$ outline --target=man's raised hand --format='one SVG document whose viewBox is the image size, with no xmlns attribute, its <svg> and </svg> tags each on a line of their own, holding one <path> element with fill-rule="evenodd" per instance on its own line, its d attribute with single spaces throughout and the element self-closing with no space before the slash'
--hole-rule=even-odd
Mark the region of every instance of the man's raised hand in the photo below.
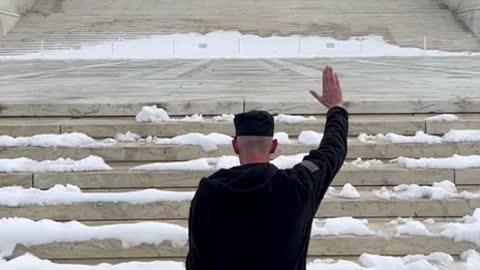
<svg viewBox="0 0 480 270">
<path fill-rule="evenodd" d="M 342 92 L 337 74 L 333 70 L 331 67 L 327 66 L 323 72 L 323 91 L 322 95 L 315 91 L 310 91 L 311 94 L 322 104 L 329 109 L 335 107 L 343 107 L 343 97 Z"/>
</svg>

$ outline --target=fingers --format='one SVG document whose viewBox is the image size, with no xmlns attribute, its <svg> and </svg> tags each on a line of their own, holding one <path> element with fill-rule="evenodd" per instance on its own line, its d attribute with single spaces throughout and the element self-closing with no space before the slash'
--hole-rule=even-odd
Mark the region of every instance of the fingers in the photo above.
<svg viewBox="0 0 480 270">
<path fill-rule="evenodd" d="M 322 96 L 317 93 L 318 92 L 313 91 L 309 91 L 313 97 L 314 97 L 320 102 L 322 102 Z"/>
<path fill-rule="evenodd" d="M 338 90 L 341 90 L 340 82 L 337 74 L 335 72 L 335 80 L 336 86 Z"/>
</svg>

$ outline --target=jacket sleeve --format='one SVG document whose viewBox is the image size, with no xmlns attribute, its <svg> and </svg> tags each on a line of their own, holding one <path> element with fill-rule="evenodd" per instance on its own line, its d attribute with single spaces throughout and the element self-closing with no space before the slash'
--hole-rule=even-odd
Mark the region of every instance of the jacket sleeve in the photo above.
<svg viewBox="0 0 480 270">
<path fill-rule="evenodd" d="M 192 200 L 189 215 L 188 225 L 189 229 L 188 236 L 189 234 L 189 251 L 186 260 L 186 270 L 207 270 L 211 269 L 210 265 L 210 259 L 209 236 L 209 221 L 210 217 L 208 203 L 208 196 L 205 189 L 203 187 L 202 182 L 206 179 L 202 179 L 193 199 Z"/>
<path fill-rule="evenodd" d="M 348 113 L 345 109 L 338 107 L 334 107 L 328 111 L 324 134 L 324 136 L 318 149 L 310 151 L 308 155 L 304 158 L 302 162 L 296 165 L 293 169 L 305 186 L 311 193 L 313 197 L 315 212 L 332 181 L 342 166 L 346 158 L 347 152 L 348 126 Z"/>
</svg>

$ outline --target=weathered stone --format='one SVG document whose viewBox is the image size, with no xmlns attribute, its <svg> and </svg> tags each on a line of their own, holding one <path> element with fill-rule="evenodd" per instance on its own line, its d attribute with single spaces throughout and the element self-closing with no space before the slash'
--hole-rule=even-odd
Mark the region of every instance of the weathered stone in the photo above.
<svg viewBox="0 0 480 270">
<path fill-rule="evenodd" d="M 87 189 L 144 188 L 167 188 L 186 187 L 195 188 L 201 178 L 210 175 L 214 171 L 196 172 L 166 171 L 151 172 L 129 171 L 125 168 L 112 171 L 96 172 L 62 173 L 38 173 L 34 174 L 34 186 L 38 188 L 49 188 L 57 184 L 71 184 L 76 185 L 83 189 Z M 431 169 L 421 170 L 410 170 L 390 165 L 386 165 L 368 169 L 360 169 L 353 166 L 344 166 L 335 179 L 332 185 L 339 186 L 350 183 L 356 186 L 390 186 L 402 184 L 420 184 L 431 185 L 434 181 L 449 180 L 454 181 L 454 170 L 435 170 Z"/>
<path fill-rule="evenodd" d="M 124 220 L 167 219 L 187 219 L 190 202 L 162 202 L 143 204 L 115 203 L 86 203 L 67 205 L 50 205 L 46 206 L 36 205 L 30 205 L 15 207 L 0 206 L 0 217 L 27 217 L 36 220 L 46 218 L 57 220 Z M 449 199 L 445 200 L 429 200 L 425 199 L 415 200 L 382 200 L 363 194 L 361 199 L 325 198 L 316 217 L 354 216 L 359 217 L 390 217 L 395 218 L 400 216 L 409 217 L 461 217 L 473 213 L 474 209 L 480 206 L 480 200 Z"/>
<path fill-rule="evenodd" d="M 203 157 L 213 157 L 233 154 L 230 146 L 219 146 L 218 150 L 206 153 L 198 146 L 160 145 L 150 144 L 146 145 L 131 143 L 125 143 L 108 147 L 102 147 L 68 148 L 64 147 L 52 148 L 28 147 L 6 147 L 0 148 L 0 154 L 5 158 L 27 157 L 38 160 L 55 159 L 62 157 L 68 157 L 76 159 L 84 158 L 90 155 L 96 155 L 101 157 L 108 161 L 164 161 L 187 160 Z M 466 155 L 475 154 L 480 152 L 480 144 L 476 143 L 456 143 L 434 144 L 412 144 L 360 143 L 356 141 L 349 141 L 349 147 L 348 158 L 354 158 L 361 157 L 365 159 L 377 158 L 390 159 L 401 156 L 412 157 L 448 157 L 455 154 Z M 316 146 L 311 146 L 295 144 L 289 145 L 281 145 L 274 156 L 283 155 L 288 155 L 307 152 Z"/>
<path fill-rule="evenodd" d="M 0 173 L 0 187 L 15 186 L 28 187 L 32 187 L 33 185 L 33 177 L 31 173 Z"/>
<path fill-rule="evenodd" d="M 479 185 L 480 188 L 480 169 L 467 169 L 465 170 L 456 170 L 455 173 L 455 183 L 458 185 Z"/>
</svg>

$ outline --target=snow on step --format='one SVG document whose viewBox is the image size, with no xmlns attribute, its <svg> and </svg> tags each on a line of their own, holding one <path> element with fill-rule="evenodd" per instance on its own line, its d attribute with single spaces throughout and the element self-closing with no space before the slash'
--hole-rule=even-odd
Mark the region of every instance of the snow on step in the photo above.
<svg viewBox="0 0 480 270">
<path fill-rule="evenodd" d="M 433 116 L 431 117 L 425 118 L 425 121 L 430 122 L 451 122 L 455 121 L 459 119 L 456 115 L 452 114 L 442 114 L 440 115 Z"/>
<path fill-rule="evenodd" d="M 368 270 L 391 269 L 414 270 L 441 270 L 446 269 L 469 270 L 477 270 L 480 265 L 480 254 L 474 250 L 469 250 L 462 253 L 461 257 L 462 261 L 455 263 L 453 258 L 449 254 L 438 252 L 426 255 L 419 254 L 400 257 L 385 256 L 370 254 L 362 254 L 359 258 L 358 262 L 354 262 L 345 260 L 323 259 L 318 259 L 307 264 L 307 270 Z M 28 269 L 43 270 L 148 270 L 185 270 L 184 263 L 180 262 L 164 261 L 140 262 L 127 262 L 114 265 L 106 264 L 97 265 L 59 264 L 46 260 L 40 259 L 30 254 L 26 254 L 8 261 L 0 261 L 0 267 L 4 270 L 24 270 Z"/>
<path fill-rule="evenodd" d="M 112 145 L 112 142 L 105 141 L 101 142 L 97 141 L 85 134 L 76 132 L 71 133 L 57 134 L 41 134 L 29 137 L 13 137 L 5 135 L 0 136 L 0 146 L 5 147 L 72 147 L 99 147 Z"/>
<path fill-rule="evenodd" d="M 21 218 L 2 218 L 0 222 L 0 258 L 11 255 L 14 250 L 16 245 L 21 244 L 27 246 L 39 245 L 56 242 L 69 242 L 95 240 L 113 239 L 120 240 L 125 248 L 146 243 L 158 245 L 168 240 L 172 242 L 174 246 L 185 246 L 188 236 L 188 230 L 178 225 L 158 222 L 144 222 L 128 224 L 120 224 L 97 226 L 87 226 L 79 222 L 73 221 L 62 223 L 49 220 L 33 221 L 29 219 Z"/>
<path fill-rule="evenodd" d="M 422 131 L 417 131 L 414 136 L 409 136 L 401 135 L 394 133 L 372 135 L 368 135 L 364 133 L 360 134 L 357 138 L 357 140 L 364 143 L 386 142 L 395 144 L 404 143 L 423 143 L 427 144 L 450 143 L 475 142 L 480 142 L 480 130 L 458 130 L 452 129 L 443 136 L 443 137 L 432 135 L 427 134 Z"/>
<path fill-rule="evenodd" d="M 206 120 L 202 115 L 196 113 L 190 116 L 186 116 L 183 118 L 171 118 L 168 112 L 164 108 L 159 108 L 156 105 L 152 106 L 144 106 L 141 111 L 135 116 L 136 122 L 143 123 L 150 123 L 170 121 L 200 122 L 205 122 Z M 274 117 L 275 122 L 290 124 L 295 124 L 312 121 L 318 120 L 313 116 L 308 117 L 295 115 L 280 114 Z M 233 122 L 235 115 L 231 114 L 220 114 L 222 115 L 213 116 L 212 120 L 216 122 Z"/>
<path fill-rule="evenodd" d="M 75 160 L 68 158 L 60 158 L 56 160 L 52 160 L 38 161 L 26 158 L 4 159 L 0 159 L 0 172 L 6 173 L 21 172 L 30 172 L 34 173 L 47 172 L 75 172 L 98 171 L 104 171 L 113 170 L 110 166 L 106 164 L 102 157 L 95 156 L 90 156 L 80 160 Z"/>
<path fill-rule="evenodd" d="M 240 165 L 240 162 L 238 156 L 220 156 L 222 157 L 202 158 L 185 161 L 171 162 L 160 162 L 141 165 L 131 168 L 130 171 L 203 171 L 224 169 L 228 169 Z M 300 163 L 307 154 L 306 152 L 294 155 L 281 155 L 271 160 L 271 163 L 280 169 L 288 169 L 293 168 L 296 164 Z M 366 169 L 375 166 L 379 166 L 383 165 L 383 162 L 378 160 L 363 160 L 359 158 L 354 161 L 344 163 L 347 165 L 351 165 L 358 168 Z"/>
<path fill-rule="evenodd" d="M 441 234 L 442 236 L 450 238 L 457 242 L 465 241 L 474 243 L 478 246 L 480 246 L 480 208 L 477 208 L 474 212 L 472 216 L 468 216 L 464 217 L 464 223 L 452 223 L 448 224 L 445 230 Z"/>
<path fill-rule="evenodd" d="M 148 189 L 137 191 L 112 193 L 84 193 L 77 186 L 69 185 L 57 185 L 47 190 L 42 190 L 34 188 L 10 187 L 0 188 L 0 205 L 14 207 L 12 206 L 30 205 L 34 204 L 39 205 L 50 205 L 69 204 L 93 202 L 109 202 L 113 203 L 126 202 L 132 204 L 142 204 L 154 202 L 171 201 L 184 201 L 193 199 L 194 192 L 176 192 L 152 189 Z"/>
<path fill-rule="evenodd" d="M 368 220 L 364 219 L 357 219 L 350 217 L 340 217 L 338 218 L 332 218 L 321 220 L 315 220 L 312 227 L 311 236 L 328 236 L 332 235 L 335 236 L 352 234 L 350 235 L 364 236 L 375 235 L 376 232 L 367 227 Z"/>
<path fill-rule="evenodd" d="M 420 159 L 400 157 L 391 161 L 393 163 L 398 163 L 402 167 L 411 169 L 418 168 L 446 169 L 459 169 L 476 168 L 480 167 L 480 155 L 468 155 L 470 156 L 453 155 L 452 157 L 446 158 L 418 158 Z"/>
<path fill-rule="evenodd" d="M 445 180 L 441 182 L 434 182 L 432 186 L 422 186 L 415 184 L 404 184 L 393 187 L 391 190 L 383 187 L 379 190 L 372 191 L 372 194 L 382 199 L 387 200 L 394 200 L 392 199 L 401 200 L 424 199 L 440 200 L 444 200 L 449 198 L 453 198 L 476 199 L 480 198 L 480 192 L 475 192 L 477 193 L 466 191 L 458 192 L 455 184 L 448 180 Z"/>
</svg>

